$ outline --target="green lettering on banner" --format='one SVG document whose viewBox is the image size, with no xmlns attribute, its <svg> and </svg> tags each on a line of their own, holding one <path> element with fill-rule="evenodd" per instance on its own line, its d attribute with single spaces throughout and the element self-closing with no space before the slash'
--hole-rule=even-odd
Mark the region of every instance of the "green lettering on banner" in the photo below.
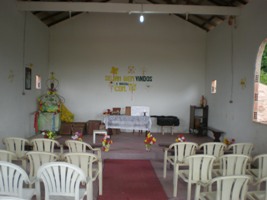
<svg viewBox="0 0 267 200">
<path fill-rule="evenodd" d="M 124 76 L 123 79 L 123 81 L 128 82 L 134 82 L 134 76 Z"/>
<path fill-rule="evenodd" d="M 121 81 L 121 76 L 114 76 L 113 79 L 113 81 L 117 81 L 117 82 Z"/>
<path fill-rule="evenodd" d="M 129 84 L 129 91 L 133 92 L 136 91 L 136 84 Z"/>
<path fill-rule="evenodd" d="M 122 85 L 124 86 L 118 85 L 120 86 L 115 85 L 117 86 L 114 86 L 114 91 L 119 92 L 126 92 L 126 86 Z"/>
<path fill-rule="evenodd" d="M 105 76 L 105 81 L 112 81 L 112 76 Z"/>
</svg>

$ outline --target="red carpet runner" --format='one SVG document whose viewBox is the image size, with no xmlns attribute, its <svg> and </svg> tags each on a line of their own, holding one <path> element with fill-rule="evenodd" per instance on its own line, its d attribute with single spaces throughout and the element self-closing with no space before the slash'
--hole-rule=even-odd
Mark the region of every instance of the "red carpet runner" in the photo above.
<svg viewBox="0 0 267 200">
<path fill-rule="evenodd" d="M 103 195 L 98 197 L 98 200 L 166 200 L 168 199 L 160 183 L 149 160 L 105 160 L 104 164 L 103 177 Z"/>
</svg>

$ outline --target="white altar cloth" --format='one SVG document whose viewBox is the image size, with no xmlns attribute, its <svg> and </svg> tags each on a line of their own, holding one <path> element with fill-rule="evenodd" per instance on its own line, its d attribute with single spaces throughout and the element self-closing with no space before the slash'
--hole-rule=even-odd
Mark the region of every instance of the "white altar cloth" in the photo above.
<svg viewBox="0 0 267 200">
<path fill-rule="evenodd" d="M 151 118 L 148 116 L 136 116 L 118 115 L 109 115 L 104 117 L 104 122 L 107 129 L 109 128 L 118 129 L 123 129 L 138 130 L 142 130 L 146 131 L 150 130 L 152 125 Z"/>
</svg>

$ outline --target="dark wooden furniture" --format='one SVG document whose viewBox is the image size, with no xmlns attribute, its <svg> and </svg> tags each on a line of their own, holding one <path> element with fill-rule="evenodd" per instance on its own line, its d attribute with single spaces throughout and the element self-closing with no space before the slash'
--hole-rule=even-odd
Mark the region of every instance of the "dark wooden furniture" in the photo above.
<svg viewBox="0 0 267 200">
<path fill-rule="evenodd" d="M 194 134 L 199 136 L 203 136 L 207 135 L 208 129 L 208 106 L 206 106 L 204 107 L 191 105 L 190 108 L 190 116 L 189 129 L 189 133 Z"/>
<path fill-rule="evenodd" d="M 221 142 L 220 139 L 221 135 L 225 132 L 223 131 L 212 127 L 208 127 L 208 130 L 212 132 L 213 132 L 214 138 L 214 142 Z"/>
<path fill-rule="evenodd" d="M 61 135 L 71 135 L 75 133 L 76 132 L 82 133 L 84 135 L 86 132 L 86 123 L 84 122 L 63 122 L 62 121 L 61 126 L 59 133 Z"/>
<path fill-rule="evenodd" d="M 101 121 L 99 120 L 90 120 L 88 121 L 86 127 L 87 125 L 87 134 L 89 135 L 93 135 L 93 130 L 99 130 L 101 123 Z"/>
</svg>

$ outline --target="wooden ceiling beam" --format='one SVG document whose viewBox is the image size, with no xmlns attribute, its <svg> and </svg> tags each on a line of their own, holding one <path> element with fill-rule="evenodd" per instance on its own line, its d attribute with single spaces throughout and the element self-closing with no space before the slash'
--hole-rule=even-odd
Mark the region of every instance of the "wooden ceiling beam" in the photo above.
<svg viewBox="0 0 267 200">
<path fill-rule="evenodd" d="M 209 15 L 217 15 L 238 16 L 241 12 L 241 8 L 235 7 L 213 6 L 184 5 L 177 5 L 155 4 L 138 4 L 116 3 L 104 3 L 82 2 L 43 2 L 21 1 L 17 1 L 17 6 L 18 10 L 23 11 L 54 11 L 58 12 L 62 11 L 81 12 L 93 12 L 116 13 L 134 13 L 157 14 L 186 14 Z"/>
</svg>

